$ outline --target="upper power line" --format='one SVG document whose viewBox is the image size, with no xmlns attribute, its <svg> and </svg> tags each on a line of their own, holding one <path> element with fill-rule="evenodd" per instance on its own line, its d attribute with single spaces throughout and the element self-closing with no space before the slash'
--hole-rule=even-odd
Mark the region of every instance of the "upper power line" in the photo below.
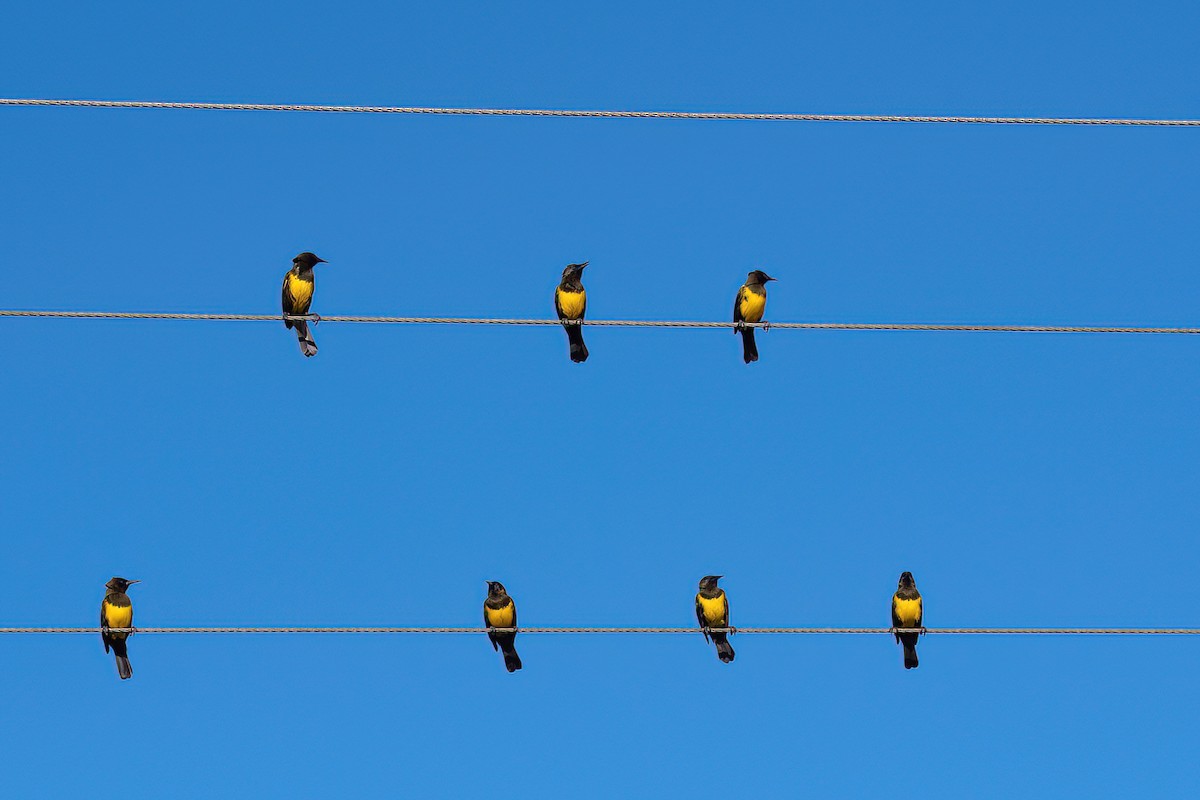
<svg viewBox="0 0 1200 800">
<path fill-rule="evenodd" d="M 142 101 L 134 100 L 102 100 L 15 98 L 0 98 L 1 106 L 44 106 L 98 108 L 248 111 L 476 116 L 555 117 L 585 118 L 762 121 L 917 123 L 995 125 L 1071 125 L 1169 127 L 1200 127 L 1200 119 L 1076 118 L 1070 117 L 1005 117 L 914 115 L 705 112 L 617 110 L 589 110 L 510 108 L 464 108 L 408 106 L 375 106 Z"/>
</svg>

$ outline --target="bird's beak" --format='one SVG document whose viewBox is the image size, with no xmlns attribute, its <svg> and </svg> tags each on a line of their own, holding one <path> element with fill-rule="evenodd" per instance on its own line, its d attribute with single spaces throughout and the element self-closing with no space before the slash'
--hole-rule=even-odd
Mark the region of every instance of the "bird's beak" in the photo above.
<svg viewBox="0 0 1200 800">
<path fill-rule="evenodd" d="M 132 585 L 133 584 L 141 582 L 141 580 L 139 579 L 137 580 L 132 580 L 128 581 L 128 584 Z"/>
<path fill-rule="evenodd" d="M 778 279 L 768 276 L 766 279 L 766 281 L 777 281 Z"/>
<path fill-rule="evenodd" d="M 317 258 L 316 261 L 316 263 L 328 263 L 325 259 Z"/>
<path fill-rule="evenodd" d="M 578 271 L 582 272 L 583 269 L 588 266 L 590 262 L 586 261 L 578 265 Z"/>
</svg>

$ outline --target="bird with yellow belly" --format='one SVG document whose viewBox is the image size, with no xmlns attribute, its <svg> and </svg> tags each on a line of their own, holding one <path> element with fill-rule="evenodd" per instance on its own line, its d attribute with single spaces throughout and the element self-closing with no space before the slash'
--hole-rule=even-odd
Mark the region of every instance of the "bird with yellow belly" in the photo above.
<svg viewBox="0 0 1200 800">
<path fill-rule="evenodd" d="M 739 288 L 735 301 L 733 312 L 735 331 L 742 333 L 744 362 L 748 364 L 757 361 L 759 357 L 755 341 L 754 329 L 746 326 L 742 323 L 758 323 L 762 321 L 765 311 L 767 297 L 765 283 L 776 280 L 759 269 L 749 272 L 745 284 Z"/>
<path fill-rule="evenodd" d="M 900 577 L 897 590 L 893 596 L 891 609 L 892 625 L 896 641 L 903 645 L 904 665 L 907 670 L 918 667 L 919 663 L 916 650 L 916 644 L 919 637 L 923 632 L 923 600 L 916 586 L 912 573 L 905 571 Z M 905 629 L 913 629 L 910 633 Z"/>
</svg>

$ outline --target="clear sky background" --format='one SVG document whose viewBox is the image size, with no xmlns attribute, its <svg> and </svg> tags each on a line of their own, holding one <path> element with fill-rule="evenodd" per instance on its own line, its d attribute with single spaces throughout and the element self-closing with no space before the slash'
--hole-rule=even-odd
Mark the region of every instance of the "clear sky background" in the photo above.
<svg viewBox="0 0 1200 800">
<path fill-rule="evenodd" d="M 592 360 L 572 365 L 561 329 L 320 325 L 318 357 L 306 361 L 282 324 L 2 320 L 0 507 L 6 593 L 0 625 L 92 625 L 109 576 L 144 579 L 132 591 L 139 625 L 477 625 L 486 578 L 507 583 L 525 625 L 690 625 L 696 580 L 724 573 L 736 625 L 884 626 L 898 573 L 915 572 L 930 626 L 1196 626 L 1200 341 L 1179 337 L 773 332 L 759 336 L 762 361 L 747 368 L 729 332 L 585 329 Z M 770 320 L 1196 325 L 1200 284 L 1196 260 L 1200 134 L 1196 130 L 457 118 L 4 108 L 0 112 L 0 308 L 276 313 L 281 276 L 301 249 L 322 255 L 314 310 L 324 314 L 551 316 L 551 292 L 565 263 L 588 259 L 589 314 L 596 318 L 724 319 L 749 268 L 771 272 Z M 238 797 L 665 796 L 1092 796 L 1193 792 L 1200 641 L 1180 639 L 925 637 L 913 672 L 889 637 L 736 637 L 737 662 L 723 666 L 700 636 L 521 636 L 524 671 L 509 676 L 483 637 L 141 636 L 130 643 L 135 679 L 121 683 L 97 636 L 5 636 L 0 735 L 8 796 Z M 1200 117 L 1200 15 L 1190 3 L 895 4 L 559 3 L 417 5 L 212 2 L 190 11 L 158 3 L 10 4 L 1 15 L 0 95 L 214 101 L 843 113 Z"/>
</svg>

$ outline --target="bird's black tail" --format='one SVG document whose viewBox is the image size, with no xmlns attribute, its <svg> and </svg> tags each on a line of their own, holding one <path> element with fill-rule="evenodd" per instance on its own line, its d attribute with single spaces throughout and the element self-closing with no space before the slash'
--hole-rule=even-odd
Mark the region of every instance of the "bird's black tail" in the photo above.
<svg viewBox="0 0 1200 800">
<path fill-rule="evenodd" d="M 754 329 L 746 327 L 741 330 L 743 344 L 744 362 L 748 364 L 757 361 L 759 357 L 755 341 L 755 334 Z"/>
<path fill-rule="evenodd" d="M 318 349 L 316 344 L 310 333 L 307 321 L 301 320 L 296 320 L 291 322 L 295 328 L 301 352 L 304 356 L 309 357 L 316 355 Z"/>
<path fill-rule="evenodd" d="M 568 337 L 570 348 L 570 357 L 573 362 L 577 363 L 581 363 L 586 361 L 589 355 L 588 350 L 584 342 L 582 332 L 582 326 L 575 324 L 564 324 Z"/>
<path fill-rule="evenodd" d="M 712 632 L 710 635 L 716 647 L 716 651 L 719 659 L 725 663 L 733 662 L 735 656 L 734 650 L 728 641 L 727 634 L 720 632 Z"/>
<path fill-rule="evenodd" d="M 123 640 L 114 640 L 111 644 L 114 653 L 117 669 L 120 679 L 124 680 L 132 677 L 132 670 L 130 662 L 128 658 L 126 642 Z"/>
<path fill-rule="evenodd" d="M 508 672 L 512 673 L 518 670 L 522 669 L 522 663 L 515 649 L 515 635 L 501 637 L 497 635 L 497 640 L 504 658 L 505 666 Z"/>
<path fill-rule="evenodd" d="M 919 664 L 916 648 L 918 637 L 917 633 L 905 634 L 903 633 L 898 635 L 903 646 L 904 664 L 905 669 L 910 669 L 917 668 Z"/>
</svg>

